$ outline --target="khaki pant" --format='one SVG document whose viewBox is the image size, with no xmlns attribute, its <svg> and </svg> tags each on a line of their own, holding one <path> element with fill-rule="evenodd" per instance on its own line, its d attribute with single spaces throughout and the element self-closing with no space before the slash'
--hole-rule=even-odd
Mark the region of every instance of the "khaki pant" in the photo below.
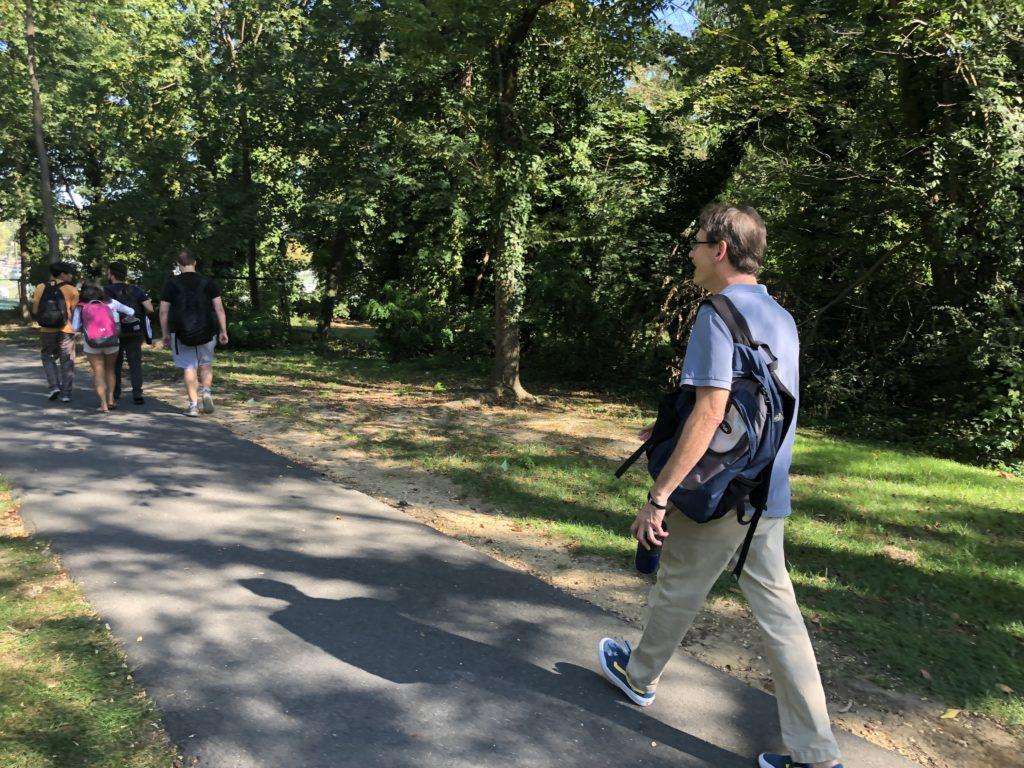
<svg viewBox="0 0 1024 768">
<path fill-rule="evenodd" d="M 772 670 L 783 740 L 795 761 L 810 763 L 838 759 L 839 750 L 832 732 L 814 652 L 794 595 L 783 552 L 784 519 L 764 519 L 759 522 L 739 584 L 765 636 L 767 655 Z M 667 663 L 685 635 L 719 575 L 734 559 L 748 529 L 738 524 L 734 515 L 699 525 L 674 509 L 666 517 L 670 535 L 665 539 L 657 581 L 650 594 L 647 619 L 643 636 L 632 654 L 626 671 L 634 685 L 653 692 Z"/>
</svg>

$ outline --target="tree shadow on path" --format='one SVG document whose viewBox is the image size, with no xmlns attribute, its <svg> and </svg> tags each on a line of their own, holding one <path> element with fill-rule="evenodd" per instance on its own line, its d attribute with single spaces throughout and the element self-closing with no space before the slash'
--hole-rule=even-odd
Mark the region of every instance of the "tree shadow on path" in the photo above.
<svg viewBox="0 0 1024 768">
<path fill-rule="evenodd" d="M 600 730 L 628 730 L 699 761 L 683 763 L 728 768 L 747 767 L 750 759 L 685 733 L 644 714 L 624 701 L 594 671 L 566 662 L 557 662 L 553 672 L 542 668 L 511 651 L 498 648 L 437 628 L 402 613 L 400 601 L 371 598 L 324 599 L 311 597 L 290 585 L 273 579 L 243 579 L 238 582 L 259 596 L 285 601 L 288 605 L 269 617 L 290 632 L 340 660 L 367 673 L 399 685 L 424 684 L 448 688 L 478 688 L 488 695 L 511 703 L 531 699 L 531 709 L 538 710 L 543 700 L 553 699 L 598 718 Z M 679 755 L 665 755 L 666 760 L 653 760 L 652 765 L 679 765 Z"/>
</svg>

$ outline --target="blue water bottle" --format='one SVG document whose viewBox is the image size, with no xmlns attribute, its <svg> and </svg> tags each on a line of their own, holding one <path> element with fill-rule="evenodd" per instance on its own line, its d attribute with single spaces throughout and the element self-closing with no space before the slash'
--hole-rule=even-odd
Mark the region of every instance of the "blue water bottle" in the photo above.
<svg viewBox="0 0 1024 768">
<path fill-rule="evenodd" d="M 645 548 L 643 543 L 638 541 L 637 548 L 634 560 L 635 566 L 640 573 L 647 574 L 652 574 L 656 572 L 659 566 L 662 547 L 660 544 L 655 545 L 648 539 L 648 543 L 651 544 L 650 549 Z M 664 509 L 664 507 L 655 503 L 648 493 L 648 502 L 657 508 Z M 663 529 L 667 531 L 667 526 L 663 521 L 662 525 Z"/>
<path fill-rule="evenodd" d="M 652 545 L 650 549 L 646 549 L 642 543 L 638 541 L 635 557 L 635 567 L 640 573 L 647 574 L 652 574 L 656 572 L 659 566 L 661 552 L 662 548 L 661 545 Z"/>
</svg>

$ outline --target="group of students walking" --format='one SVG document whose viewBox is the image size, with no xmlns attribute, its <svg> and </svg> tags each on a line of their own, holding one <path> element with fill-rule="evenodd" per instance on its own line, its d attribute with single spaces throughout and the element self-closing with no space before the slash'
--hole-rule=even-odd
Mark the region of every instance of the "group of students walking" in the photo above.
<svg viewBox="0 0 1024 768">
<path fill-rule="evenodd" d="M 42 362 L 51 401 L 71 403 L 78 334 L 82 335 L 82 347 L 92 370 L 99 412 L 108 413 L 118 407 L 121 396 L 124 362 L 128 363 L 133 403 L 144 405 L 142 345 L 154 343 L 151 319 L 157 312 L 143 287 L 128 282 L 128 268 L 122 261 L 109 264 L 106 284 L 88 280 L 79 289 L 74 285 L 75 267 L 64 261 L 50 265 L 51 280 L 36 287 L 32 305 L 33 314 L 40 329 Z M 183 371 L 188 403 L 183 413 L 192 417 L 213 412 L 212 369 L 215 345 L 228 343 L 226 315 L 217 283 L 197 272 L 195 257 L 185 248 L 176 257 L 177 274 L 166 280 L 161 295 L 159 315 L 163 346 L 171 350 L 175 365 Z"/>
</svg>

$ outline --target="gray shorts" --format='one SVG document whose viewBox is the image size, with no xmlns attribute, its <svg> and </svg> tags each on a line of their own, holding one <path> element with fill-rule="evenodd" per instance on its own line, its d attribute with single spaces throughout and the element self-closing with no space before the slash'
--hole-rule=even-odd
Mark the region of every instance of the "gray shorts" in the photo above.
<svg viewBox="0 0 1024 768">
<path fill-rule="evenodd" d="M 176 334 L 171 333 L 171 346 L 170 346 L 175 366 L 181 369 L 194 369 L 206 365 L 213 365 L 214 350 L 217 342 L 216 336 L 204 344 L 196 346 L 188 346 L 177 343 Z"/>
</svg>

